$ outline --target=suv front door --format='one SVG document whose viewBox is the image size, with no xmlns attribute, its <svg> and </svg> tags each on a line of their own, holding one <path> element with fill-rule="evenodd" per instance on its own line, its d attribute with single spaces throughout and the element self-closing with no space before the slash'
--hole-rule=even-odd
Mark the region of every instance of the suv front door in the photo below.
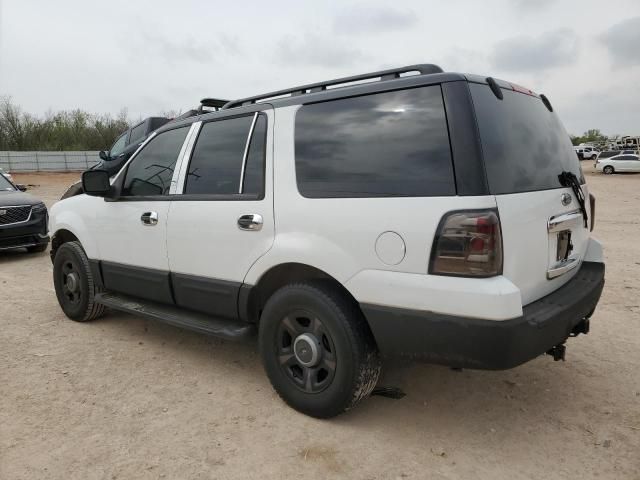
<svg viewBox="0 0 640 480">
<path fill-rule="evenodd" d="M 166 245 L 167 220 L 169 208 L 171 187 L 175 185 L 174 174 L 191 126 L 185 126 L 163 132 L 153 137 L 119 174 L 116 183 L 122 181 L 121 194 L 116 200 L 100 202 L 93 217 L 95 237 L 97 241 L 105 287 L 109 290 L 167 303 L 172 303 Z"/>
<path fill-rule="evenodd" d="M 167 244 L 173 289 L 176 302 L 179 306 L 227 318 L 237 318 L 239 290 L 251 265 L 271 247 L 274 237 L 272 174 L 272 126 L 273 114 L 271 109 L 267 111 L 253 112 L 196 123 L 197 135 L 190 159 L 184 158 L 178 182 L 178 192 L 173 196 L 169 213 Z"/>
</svg>

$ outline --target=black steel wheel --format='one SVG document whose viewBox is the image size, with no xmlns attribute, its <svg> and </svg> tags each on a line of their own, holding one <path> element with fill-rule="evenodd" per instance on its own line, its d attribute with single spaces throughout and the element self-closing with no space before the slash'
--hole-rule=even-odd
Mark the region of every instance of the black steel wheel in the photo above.
<svg viewBox="0 0 640 480">
<path fill-rule="evenodd" d="M 74 321 L 87 321 L 98 317 L 103 313 L 104 307 L 94 302 L 95 294 L 101 290 L 95 285 L 86 255 L 79 242 L 68 242 L 59 247 L 55 254 L 53 270 L 54 285 L 58 301 L 65 315 Z"/>
<path fill-rule="evenodd" d="M 313 312 L 305 310 L 296 310 L 285 316 L 280 323 L 277 341 L 278 357 L 281 369 L 300 390 L 307 393 L 319 393 L 330 385 L 335 375 L 336 365 L 335 345 L 328 330 L 319 317 Z"/>
<path fill-rule="evenodd" d="M 288 285 L 275 292 L 267 303 L 260 319 L 260 349 L 265 369 L 274 388 L 285 402 L 300 412 L 319 418 L 328 418 L 339 414 L 351 408 L 368 396 L 377 383 L 380 371 L 380 361 L 376 345 L 367 323 L 354 300 L 330 282 L 312 282 Z"/>
</svg>

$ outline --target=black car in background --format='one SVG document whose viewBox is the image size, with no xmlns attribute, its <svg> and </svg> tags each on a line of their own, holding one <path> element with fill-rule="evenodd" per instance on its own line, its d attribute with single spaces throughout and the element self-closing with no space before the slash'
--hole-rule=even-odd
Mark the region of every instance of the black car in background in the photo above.
<svg viewBox="0 0 640 480">
<path fill-rule="evenodd" d="M 0 251 L 18 248 L 26 248 L 30 252 L 40 252 L 45 251 L 49 242 L 48 229 L 48 212 L 44 203 L 38 199 L 24 192 L 24 187 L 15 185 L 0 174 Z"/>
</svg>

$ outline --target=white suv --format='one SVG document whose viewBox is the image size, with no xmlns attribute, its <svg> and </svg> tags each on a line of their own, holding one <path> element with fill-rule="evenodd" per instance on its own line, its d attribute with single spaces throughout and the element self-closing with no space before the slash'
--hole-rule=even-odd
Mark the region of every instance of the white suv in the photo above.
<svg viewBox="0 0 640 480">
<path fill-rule="evenodd" d="M 51 211 L 52 251 L 55 290 L 62 309 L 74 321 L 92 320 L 108 306 L 232 340 L 257 334 L 265 369 L 275 389 L 290 406 L 315 417 L 331 417 L 352 407 L 373 391 L 384 356 L 403 356 L 456 367 L 488 369 L 508 369 L 546 352 L 563 359 L 566 338 L 586 332 L 604 284 L 602 246 L 589 236 L 595 208 L 568 137 L 546 96 L 491 77 L 446 73 L 435 65 L 418 65 L 303 86 L 230 102 L 223 109 L 163 126 L 146 141 L 110 183 L 108 173 L 94 170 L 83 173 L 84 194 L 58 202 Z M 535 159 L 522 155 L 523 150 L 541 152 Z"/>
</svg>

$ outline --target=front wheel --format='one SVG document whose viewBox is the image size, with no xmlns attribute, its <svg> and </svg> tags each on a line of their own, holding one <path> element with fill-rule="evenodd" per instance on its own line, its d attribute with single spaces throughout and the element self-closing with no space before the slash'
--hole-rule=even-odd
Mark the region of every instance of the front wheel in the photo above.
<svg viewBox="0 0 640 480">
<path fill-rule="evenodd" d="M 95 283 L 90 268 L 88 259 L 80 243 L 75 241 L 66 243 L 59 247 L 55 255 L 53 269 L 54 285 L 58 301 L 65 315 L 72 320 L 83 322 L 98 318 L 104 311 L 104 306 L 94 302 L 95 294 L 102 290 Z"/>
<path fill-rule="evenodd" d="M 603 173 L 606 174 L 613 174 L 614 172 L 614 168 L 611 166 L 605 166 L 603 169 Z"/>
<path fill-rule="evenodd" d="M 288 285 L 278 290 L 268 301 L 261 317 L 259 336 L 260 351 L 266 372 L 275 390 L 288 405 L 301 412 L 317 418 L 330 418 L 352 408 L 371 393 L 377 382 L 380 373 L 381 365 L 376 345 L 367 323 L 354 300 L 332 284 L 321 282 L 311 282 Z"/>
</svg>

